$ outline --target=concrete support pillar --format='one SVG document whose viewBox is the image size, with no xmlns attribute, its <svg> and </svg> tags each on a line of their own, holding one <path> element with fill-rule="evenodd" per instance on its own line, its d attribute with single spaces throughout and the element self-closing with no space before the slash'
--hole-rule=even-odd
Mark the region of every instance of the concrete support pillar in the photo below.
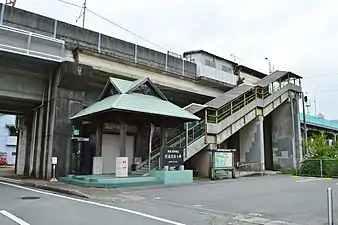
<svg viewBox="0 0 338 225">
<path fill-rule="evenodd" d="M 41 167 L 42 152 L 43 136 L 44 118 L 44 107 L 40 107 L 38 110 L 38 121 L 37 132 L 36 149 L 36 153 L 34 170 L 35 175 L 37 178 L 41 178 L 42 174 Z"/>
<path fill-rule="evenodd" d="M 161 147 L 163 147 L 167 146 L 168 136 L 168 131 L 167 127 L 165 123 L 164 122 L 161 128 Z"/>
<path fill-rule="evenodd" d="M 258 116 L 258 122 L 257 120 L 259 139 L 259 146 L 260 156 L 260 160 L 261 166 L 260 164 L 261 172 L 263 172 L 265 171 L 265 162 L 264 145 L 264 131 L 263 116 Z"/>
<path fill-rule="evenodd" d="M 34 176 L 35 175 L 33 172 L 34 170 L 35 160 L 37 156 L 36 153 L 36 146 L 37 140 L 36 142 L 37 132 L 38 115 L 38 111 L 36 109 L 33 113 L 33 117 L 31 135 L 31 141 L 29 161 L 29 171 L 28 175 L 30 176 Z"/>
<path fill-rule="evenodd" d="M 51 179 L 52 171 L 52 166 L 51 161 L 52 157 L 58 157 L 58 163 L 56 167 L 56 177 L 67 176 L 69 172 L 71 159 L 71 148 L 72 126 L 72 122 L 70 121 L 70 117 L 81 111 L 83 108 L 84 96 L 84 92 L 80 91 L 61 88 L 58 85 L 58 80 L 61 74 L 58 72 L 52 82 L 52 90 L 50 102 L 50 108 L 48 124 L 49 129 L 48 134 L 47 140 L 48 142 L 46 151 L 45 162 L 46 171 L 45 172 L 47 180 Z"/>
<path fill-rule="evenodd" d="M 127 129 L 126 125 L 127 126 L 125 122 L 124 121 L 120 121 L 120 157 L 126 157 L 126 131 Z"/>
<path fill-rule="evenodd" d="M 102 153 L 102 132 L 103 130 L 102 123 L 98 123 L 96 126 L 95 143 L 95 157 L 93 157 L 92 172 L 92 174 L 97 174 L 95 175 L 102 174 L 103 170 Z"/>
<path fill-rule="evenodd" d="M 19 175 L 24 175 L 24 171 L 26 162 L 26 158 L 27 134 L 27 127 L 23 116 L 19 117 L 18 120 L 19 136 L 18 143 L 18 150 L 16 160 L 17 160 L 17 164 L 16 173 Z"/>
<path fill-rule="evenodd" d="M 95 146 L 96 144 L 95 148 L 96 146 L 95 155 L 97 157 L 101 157 L 102 155 L 102 128 L 103 130 L 102 125 L 102 123 L 98 123 L 96 129 L 96 138 L 95 136 L 96 141 Z"/>
</svg>

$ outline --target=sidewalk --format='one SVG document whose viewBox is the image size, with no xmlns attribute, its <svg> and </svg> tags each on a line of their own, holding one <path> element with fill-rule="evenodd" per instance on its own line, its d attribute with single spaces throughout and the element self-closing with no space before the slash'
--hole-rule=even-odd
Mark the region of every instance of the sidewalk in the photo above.
<svg viewBox="0 0 338 225">
<path fill-rule="evenodd" d="M 138 201 L 146 199 L 141 196 L 137 195 L 137 193 L 141 193 L 145 190 L 168 189 L 177 187 L 181 186 L 198 185 L 203 185 L 222 182 L 236 181 L 232 179 L 212 181 L 211 180 L 205 181 L 196 181 L 190 184 L 172 185 L 161 185 L 138 187 L 120 188 L 116 189 L 94 188 L 85 187 L 77 186 L 60 182 L 52 182 L 43 180 L 39 180 L 26 177 L 14 174 L 14 167 L 0 167 L 0 182 L 5 182 L 22 186 L 40 189 L 73 196 L 83 198 L 106 202 L 125 201 Z M 242 173 L 240 177 L 246 177 L 255 174 L 248 174 Z M 276 173 L 267 174 L 267 175 L 277 174 Z"/>
<path fill-rule="evenodd" d="M 72 185 L 61 182 L 53 182 L 42 180 L 33 179 L 18 175 L 14 174 L 14 168 L 10 167 L 0 167 L 0 182 L 4 182 L 22 186 L 50 191 L 77 197 L 95 200 L 102 201 L 107 201 L 111 202 L 118 201 L 124 201 L 128 200 L 137 201 L 145 199 L 145 198 L 130 193 L 115 189 L 93 188 L 83 187 Z"/>
</svg>

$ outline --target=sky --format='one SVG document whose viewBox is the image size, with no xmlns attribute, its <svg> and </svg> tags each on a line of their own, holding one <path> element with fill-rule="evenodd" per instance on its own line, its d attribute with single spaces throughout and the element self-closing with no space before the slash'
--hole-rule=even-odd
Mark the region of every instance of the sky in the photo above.
<svg viewBox="0 0 338 225">
<path fill-rule="evenodd" d="M 157 0 L 87 0 L 87 7 L 91 10 L 156 44 L 152 45 L 88 12 L 85 23 L 86 28 L 141 45 L 162 51 L 168 50 L 181 55 L 185 51 L 202 49 L 233 61 L 232 53 L 237 57 L 237 62 L 262 72 L 268 73 L 268 62 L 264 59 L 268 57 L 275 69 L 292 71 L 303 77 L 303 86 L 312 104 L 310 114 L 323 113 L 327 119 L 338 119 L 338 1 L 334 0 L 240 0 L 173 0 L 169 1 Z M 82 21 L 75 22 L 82 9 L 54 0 L 17 0 L 17 7 L 73 24 L 82 25 Z M 72 3 L 82 5 L 85 0 L 67 0 Z M 316 99 L 316 111 L 314 105 L 314 99 Z"/>
</svg>

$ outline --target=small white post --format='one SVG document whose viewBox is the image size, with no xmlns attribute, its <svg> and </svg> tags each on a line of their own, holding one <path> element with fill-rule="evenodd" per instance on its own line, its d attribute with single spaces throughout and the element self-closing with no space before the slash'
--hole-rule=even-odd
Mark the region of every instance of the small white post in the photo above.
<svg viewBox="0 0 338 225">
<path fill-rule="evenodd" d="M 57 157 L 52 157 L 52 171 L 53 169 L 52 174 L 52 179 L 49 181 L 53 182 L 57 182 L 58 180 L 56 178 L 56 169 L 57 161 Z"/>
</svg>

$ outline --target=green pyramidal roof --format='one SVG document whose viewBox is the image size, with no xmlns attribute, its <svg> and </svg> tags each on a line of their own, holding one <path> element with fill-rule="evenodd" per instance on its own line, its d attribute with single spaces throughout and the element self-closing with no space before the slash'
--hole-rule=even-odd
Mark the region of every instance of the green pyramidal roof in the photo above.
<svg viewBox="0 0 338 225">
<path fill-rule="evenodd" d="M 81 111 L 70 119 L 72 120 L 102 112 L 113 111 L 126 111 L 171 117 L 179 118 L 189 120 L 199 120 L 198 117 L 168 101 L 166 97 L 163 94 L 149 78 L 144 78 L 134 81 L 130 81 L 114 78 L 110 78 L 106 85 L 99 98 L 99 101 Z M 142 93 L 142 87 L 146 89 L 146 91 Z"/>
</svg>

